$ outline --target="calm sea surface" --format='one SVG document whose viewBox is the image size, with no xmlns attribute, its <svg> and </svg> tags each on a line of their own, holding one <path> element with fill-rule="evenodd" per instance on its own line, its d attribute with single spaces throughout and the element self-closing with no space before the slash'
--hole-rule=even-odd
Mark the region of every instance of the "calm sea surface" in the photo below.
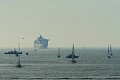
<svg viewBox="0 0 120 80">
<path fill-rule="evenodd" d="M 77 63 L 71 63 L 71 59 L 66 58 L 67 55 L 71 54 L 72 49 L 70 48 L 63 48 L 60 50 L 61 56 L 60 58 L 57 58 L 58 52 L 58 48 L 41 50 L 33 51 L 35 50 L 31 48 L 29 49 L 21 49 L 22 52 L 23 50 L 23 54 L 19 57 L 21 57 L 21 65 L 24 67 L 20 68 L 16 68 L 16 64 L 19 58 L 14 56 L 16 55 L 12 55 L 4 54 L 4 52 L 7 52 L 13 49 L 0 49 L 0 79 L 3 80 L 120 80 L 120 48 L 112 48 L 113 54 L 110 59 L 108 59 L 107 54 L 107 48 L 85 48 L 87 49 L 79 48 L 75 48 L 75 54 L 79 56 L 76 60 Z M 26 55 L 26 52 L 30 53 L 28 54 L 30 55 Z"/>
</svg>

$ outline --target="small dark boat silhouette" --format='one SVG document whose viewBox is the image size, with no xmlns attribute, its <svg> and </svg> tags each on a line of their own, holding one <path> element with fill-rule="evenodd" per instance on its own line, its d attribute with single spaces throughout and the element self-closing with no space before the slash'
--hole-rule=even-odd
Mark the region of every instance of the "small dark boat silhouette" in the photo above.
<svg viewBox="0 0 120 80">
<path fill-rule="evenodd" d="M 27 51 L 26 54 L 27 55 L 29 55 Z"/>
<path fill-rule="evenodd" d="M 71 54 L 65 57 L 68 58 L 72 58 L 73 55 L 74 58 L 78 58 L 80 56 L 76 56 Z"/>
<path fill-rule="evenodd" d="M 37 49 L 33 50 L 36 51 L 37 51 Z"/>
<path fill-rule="evenodd" d="M 19 68 L 21 68 L 22 67 L 20 63 L 17 63 L 16 67 Z"/>
<path fill-rule="evenodd" d="M 58 54 L 57 58 L 60 58 L 60 46 L 58 49 Z"/>
<path fill-rule="evenodd" d="M 108 58 L 111 58 L 109 55 Z"/>
</svg>

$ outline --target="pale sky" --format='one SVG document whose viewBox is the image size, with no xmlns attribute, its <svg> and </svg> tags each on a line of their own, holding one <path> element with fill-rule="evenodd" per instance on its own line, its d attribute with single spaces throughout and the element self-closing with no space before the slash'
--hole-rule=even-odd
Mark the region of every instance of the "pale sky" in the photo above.
<svg viewBox="0 0 120 80">
<path fill-rule="evenodd" d="M 34 47 L 33 44 L 34 40 L 40 35 L 44 36 L 46 38 L 50 39 L 49 44 L 49 48 L 52 47 L 60 47 L 58 46 L 65 47 L 72 47 L 73 42 L 74 43 L 76 47 L 107 47 L 107 45 L 111 43 L 112 47 L 120 47 L 120 0 L 0 0 L 0 48 L 5 48 L 18 47 L 18 44 L 20 41 L 21 47 Z M 22 40 L 23 36 L 26 39 Z"/>
</svg>

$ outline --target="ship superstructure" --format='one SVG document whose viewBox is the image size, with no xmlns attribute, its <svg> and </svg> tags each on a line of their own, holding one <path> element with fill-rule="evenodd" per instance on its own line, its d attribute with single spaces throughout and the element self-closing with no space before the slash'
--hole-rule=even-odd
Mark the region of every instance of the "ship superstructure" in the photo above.
<svg viewBox="0 0 120 80">
<path fill-rule="evenodd" d="M 37 36 L 37 38 L 34 42 L 34 48 L 39 49 L 47 49 L 48 47 L 48 43 L 49 39 L 46 39 L 40 35 L 38 38 Z"/>
</svg>

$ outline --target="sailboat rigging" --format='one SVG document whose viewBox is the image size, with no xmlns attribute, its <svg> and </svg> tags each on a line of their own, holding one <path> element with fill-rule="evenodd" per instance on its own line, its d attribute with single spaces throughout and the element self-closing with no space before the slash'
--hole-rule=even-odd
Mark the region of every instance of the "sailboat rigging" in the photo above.
<svg viewBox="0 0 120 80">
<path fill-rule="evenodd" d="M 108 58 L 111 58 L 112 54 L 112 52 L 111 43 L 110 46 L 108 44 Z"/>
<path fill-rule="evenodd" d="M 112 58 L 110 56 L 109 45 L 108 46 L 108 58 Z"/>
<path fill-rule="evenodd" d="M 74 45 L 73 43 L 72 55 L 72 63 L 76 63 L 76 61 L 74 57 Z"/>
<path fill-rule="evenodd" d="M 20 63 L 20 55 L 18 55 L 18 62 L 16 66 L 16 67 L 21 68 L 22 67 Z"/>
<path fill-rule="evenodd" d="M 112 51 L 111 44 L 110 45 L 110 55 L 112 55 Z"/>
</svg>

